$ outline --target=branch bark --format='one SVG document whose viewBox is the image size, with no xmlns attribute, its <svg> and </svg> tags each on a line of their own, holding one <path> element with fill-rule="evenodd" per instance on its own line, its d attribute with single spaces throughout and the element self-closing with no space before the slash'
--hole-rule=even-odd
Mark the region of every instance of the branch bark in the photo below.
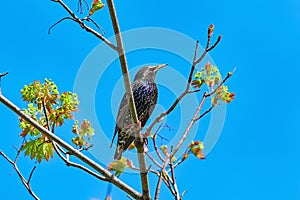
<svg viewBox="0 0 300 200">
<path fill-rule="evenodd" d="M 174 168 L 174 166 L 172 162 L 172 157 L 169 162 L 170 162 L 170 165 L 169 163 L 171 172 L 172 184 L 174 189 L 175 195 L 174 194 L 175 200 L 179 200 L 181 199 L 180 196 L 179 191 L 177 185 L 175 173 Z"/>
<path fill-rule="evenodd" d="M 123 79 L 125 86 L 128 103 L 133 124 L 137 125 L 138 123 L 138 117 L 136 111 L 133 94 L 129 75 L 128 70 L 124 47 L 121 34 L 117 16 L 113 0 L 107 0 L 107 2 L 110 14 L 111 19 L 113 26 L 117 44 L 118 53 L 122 71 Z M 140 131 L 141 130 L 136 130 L 135 137 L 135 146 L 137 147 L 138 157 L 140 172 L 140 176 L 142 185 L 143 197 L 144 200 L 150 200 L 149 184 L 148 179 L 148 170 L 147 170 L 145 157 L 144 150 L 144 144 L 142 135 Z"/>
</svg>

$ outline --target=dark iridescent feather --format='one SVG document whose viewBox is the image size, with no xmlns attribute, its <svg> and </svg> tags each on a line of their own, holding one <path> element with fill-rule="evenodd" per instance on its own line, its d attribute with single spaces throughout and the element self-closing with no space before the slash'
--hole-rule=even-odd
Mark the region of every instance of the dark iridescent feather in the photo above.
<svg viewBox="0 0 300 200">
<path fill-rule="evenodd" d="M 133 82 L 132 87 L 133 94 L 138 118 L 141 124 L 141 128 L 143 128 L 153 111 L 156 105 L 158 96 L 158 92 L 157 87 L 155 82 L 155 78 L 157 70 L 167 65 L 160 65 L 158 66 L 150 66 L 144 67 L 138 71 Z M 132 124 L 130 112 L 129 107 L 127 101 L 126 95 L 124 95 L 121 102 L 118 113 L 114 135 L 112 141 L 112 143 L 117 133 L 118 133 L 118 140 L 114 158 L 118 160 L 121 159 L 123 153 L 135 139 L 134 135 L 130 132 L 128 127 Z"/>
</svg>

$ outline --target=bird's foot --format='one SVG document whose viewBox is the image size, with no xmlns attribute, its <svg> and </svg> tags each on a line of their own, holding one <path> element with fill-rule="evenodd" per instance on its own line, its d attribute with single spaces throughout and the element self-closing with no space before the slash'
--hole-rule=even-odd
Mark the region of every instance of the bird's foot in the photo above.
<svg viewBox="0 0 300 200">
<path fill-rule="evenodd" d="M 147 133 L 143 134 L 142 135 L 142 136 L 144 144 L 148 146 L 148 142 Z"/>
<path fill-rule="evenodd" d="M 139 130 L 142 130 L 142 125 L 140 120 L 137 121 L 139 122 L 137 122 Z"/>
<path fill-rule="evenodd" d="M 148 137 L 147 133 L 143 133 L 145 134 L 142 134 L 143 141 L 145 146 L 144 148 L 145 150 L 143 151 L 148 152 L 149 147 L 148 146 L 148 138 L 146 137 Z"/>
<path fill-rule="evenodd" d="M 142 129 L 141 121 L 138 120 L 137 125 L 138 130 L 141 131 Z M 134 127 L 133 124 L 129 124 L 124 128 L 128 129 L 132 129 Z"/>
</svg>

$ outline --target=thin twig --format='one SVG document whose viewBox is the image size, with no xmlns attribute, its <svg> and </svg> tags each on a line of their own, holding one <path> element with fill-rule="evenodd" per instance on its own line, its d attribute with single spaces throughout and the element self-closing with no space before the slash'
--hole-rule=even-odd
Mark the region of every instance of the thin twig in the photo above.
<svg viewBox="0 0 300 200">
<path fill-rule="evenodd" d="M 215 107 L 214 103 L 212 106 L 211 104 L 211 107 L 203 113 L 197 118 L 195 120 L 197 121 L 204 117 L 204 116 L 210 112 L 211 112 L 211 110 Z"/>
<path fill-rule="evenodd" d="M 195 120 L 197 117 L 206 99 L 205 93 L 202 98 L 201 102 L 198 107 L 193 117 L 184 133 L 180 140 L 172 152 L 170 153 L 169 158 L 172 158 L 179 149 L 185 140 L 191 128 L 195 122 Z M 160 176 L 157 185 L 155 195 L 155 200 L 158 200 L 162 180 L 162 176 Z M 162 170 L 162 171 L 166 171 L 165 170 L 168 164 L 169 160 L 170 159 L 167 159 L 164 164 Z"/>
<path fill-rule="evenodd" d="M 81 20 L 83 21 L 86 20 L 86 21 L 90 21 L 101 31 L 102 35 L 105 35 L 105 33 L 104 29 L 95 22 L 92 18 L 88 17 L 85 18 Z"/>
<path fill-rule="evenodd" d="M 222 35 L 219 35 L 217 40 L 211 47 L 206 50 L 209 51 L 210 51 L 216 47 L 221 40 L 222 39 Z"/>
<path fill-rule="evenodd" d="M 150 134 L 154 126 L 159 122 L 167 115 L 171 113 L 175 108 L 177 105 L 188 92 L 184 91 L 175 101 L 167 111 L 163 112 L 156 118 L 155 119 L 150 125 L 148 129 L 147 127 L 147 134 Z"/>
<path fill-rule="evenodd" d="M 1 79 L 3 77 L 7 75 L 9 73 L 7 72 L 6 72 L 2 74 L 0 72 L 0 95 L 2 92 Z"/>
<path fill-rule="evenodd" d="M 175 164 L 174 165 L 173 167 L 174 169 L 184 162 L 184 160 L 182 159 Z"/>
<path fill-rule="evenodd" d="M 168 180 L 167 182 L 167 180 L 163 178 L 163 181 L 165 184 L 169 189 L 174 196 L 175 194 L 175 193 L 170 184 Z M 148 168 L 148 171 L 158 176 L 162 175 L 161 174 L 161 173 L 157 171 L 150 168 Z M 131 169 L 136 171 L 140 171 L 140 169 L 136 167 L 131 167 Z M 173 184 L 173 181 L 172 183 L 171 179 L 168 174 L 166 174 L 171 183 Z"/>
<path fill-rule="evenodd" d="M 164 162 L 165 162 L 165 161 L 159 150 L 157 146 L 156 140 L 156 136 L 153 136 L 152 141 L 153 141 L 153 145 L 156 153 L 161 161 Z"/>
<path fill-rule="evenodd" d="M 148 152 L 144 153 L 147 155 L 152 162 L 160 168 L 162 168 L 162 165 L 155 160 Z"/>
<path fill-rule="evenodd" d="M 151 131 L 157 123 L 161 121 L 165 116 L 170 114 L 176 107 L 179 103 L 186 95 L 190 93 L 190 91 L 189 89 L 191 84 L 192 78 L 196 65 L 198 64 L 196 58 L 197 60 L 197 54 L 199 45 L 199 41 L 197 41 L 194 53 L 194 58 L 193 62 L 188 79 L 187 83 L 186 88 L 183 92 L 174 102 L 167 111 L 162 112 L 156 119 L 152 122 L 147 130 L 150 134 Z M 202 55 L 198 60 L 201 59 L 199 62 L 204 58 L 207 52 L 205 50 Z"/>
<path fill-rule="evenodd" d="M 181 195 L 180 200 L 183 199 L 184 196 L 187 192 L 187 190 L 183 191 L 183 193 Z"/>
<path fill-rule="evenodd" d="M 176 196 L 175 192 L 171 185 L 172 183 L 173 185 L 173 182 L 171 178 L 166 171 L 165 173 L 160 172 L 158 175 L 159 178 L 162 178 L 162 180 L 165 184 L 172 194 L 174 196 Z M 163 177 L 165 174 L 166 178 Z M 167 181 L 166 179 L 167 177 Z"/>
<path fill-rule="evenodd" d="M 67 166 L 70 166 L 81 169 L 82 170 L 95 177 L 100 180 L 105 181 L 109 181 L 106 178 L 91 170 L 77 163 L 71 162 L 70 162 L 68 158 L 64 157 L 62 153 L 61 152 L 61 147 L 57 147 L 60 145 L 58 145 L 54 142 L 52 142 L 54 148 L 59 157 L 65 162 Z"/>
<path fill-rule="evenodd" d="M 196 66 L 205 58 L 206 54 L 212 50 L 218 45 L 222 38 L 222 36 L 220 35 L 215 43 L 210 47 L 209 48 L 211 37 L 211 35 L 208 35 L 208 38 L 205 50 L 204 51 L 201 56 L 197 59 L 197 55 L 199 46 L 199 41 L 196 42 L 196 47 L 195 47 L 193 63 L 192 65 L 188 79 L 187 85 L 185 90 L 175 101 L 167 111 L 161 113 L 150 125 L 148 129 L 149 131 L 150 132 L 156 124 L 164 118 L 164 117 L 172 112 L 178 104 L 187 94 L 192 93 L 190 90 L 192 79 Z M 196 90 L 194 92 L 198 92 L 201 90 Z"/>
<path fill-rule="evenodd" d="M 212 95 L 223 85 L 224 85 L 224 84 L 232 75 L 236 70 L 236 68 L 234 68 L 232 72 L 227 73 L 227 75 L 217 86 L 217 87 L 208 93 L 206 93 L 206 97 L 208 97 Z"/>
<path fill-rule="evenodd" d="M 180 140 L 172 152 L 170 153 L 169 158 L 172 158 L 177 152 L 182 145 L 186 138 L 190 130 L 194 124 L 197 120 L 198 117 L 197 117 L 201 110 L 206 99 L 216 92 L 218 88 L 222 86 L 232 75 L 232 74 L 235 71 L 234 69 L 233 72 L 229 73 L 228 74 L 225 78 L 225 79 L 221 81 L 215 89 L 208 93 L 205 92 L 203 95 L 202 99 L 193 117 L 189 124 Z M 155 200 L 157 200 L 159 195 L 162 178 L 162 176 L 160 176 L 160 177 L 157 184 L 155 195 Z M 162 170 L 163 172 L 166 168 L 168 164 L 168 160 L 166 160 L 163 166 Z"/>
<path fill-rule="evenodd" d="M 33 169 L 32 169 L 29 177 L 27 183 L 29 185 L 33 174 L 36 168 L 36 166 L 34 166 Z"/>
<path fill-rule="evenodd" d="M 0 72 L 0 78 L 1 78 L 7 75 L 9 72 L 6 72 L 4 73 L 1 74 Z"/>
<path fill-rule="evenodd" d="M 157 146 L 156 140 L 156 136 L 157 136 L 160 129 L 162 129 L 162 128 L 164 124 L 162 123 L 157 129 L 155 133 L 152 138 L 154 148 L 157 155 L 162 162 L 166 162 L 165 161 L 159 150 Z M 147 132 L 149 133 L 148 129 Z M 161 166 L 160 168 L 162 168 Z"/>
<path fill-rule="evenodd" d="M 56 122 L 53 122 L 51 130 L 52 133 L 56 132 L 55 131 L 55 126 Z"/>
<path fill-rule="evenodd" d="M 80 12 L 80 14 L 83 14 L 83 5 L 82 1 L 84 2 L 87 8 L 87 10 L 89 10 L 89 6 L 86 0 L 82 0 L 78 0 L 78 7 L 77 12 L 81 11 Z"/>
<path fill-rule="evenodd" d="M 50 0 L 57 3 L 58 3 L 68 12 L 71 17 L 73 21 L 77 22 L 80 26 L 88 32 L 94 35 L 98 38 L 102 40 L 104 42 L 110 47 L 114 50 L 117 51 L 118 51 L 118 48 L 114 45 L 102 35 L 90 27 L 85 24 L 84 23 L 80 18 L 76 16 L 74 12 L 61 0 Z"/>
<path fill-rule="evenodd" d="M 4 158 L 12 165 L 13 165 L 13 166 L 19 177 L 21 181 L 25 187 L 27 189 L 29 193 L 35 200 L 39 200 L 38 196 L 35 194 L 31 188 L 29 183 L 33 173 L 35 169 L 34 167 L 30 174 L 28 181 L 26 180 L 18 168 L 17 164 L 10 159 L 5 153 L 0 150 L 0 155 Z"/>
<path fill-rule="evenodd" d="M 151 166 L 146 170 L 154 174 L 159 175 L 159 172 L 150 168 Z M 130 167 L 130 169 L 137 171 L 141 172 L 139 171 L 141 171 L 139 168 L 135 167 Z"/>
<path fill-rule="evenodd" d="M 197 63 L 197 58 L 199 46 L 199 41 L 196 42 L 196 46 L 195 48 L 193 62 L 190 72 L 188 79 L 188 83 L 186 89 L 187 90 L 189 90 L 191 82 L 192 82 L 193 73 L 194 73 Z M 204 51 L 201 56 L 198 60 L 202 58 L 203 59 L 205 57 L 206 53 L 206 51 Z"/>
<path fill-rule="evenodd" d="M 45 105 L 44 100 L 42 100 L 43 113 L 44 113 L 45 118 L 48 130 L 50 130 L 49 120 L 48 117 Z"/>
<path fill-rule="evenodd" d="M 129 196 L 127 194 L 127 198 L 131 200 L 135 200 L 133 199 Z"/>
<path fill-rule="evenodd" d="M 174 197 L 175 195 L 176 197 L 176 193 L 172 187 L 170 183 L 171 181 L 171 179 L 168 180 L 170 181 L 168 181 L 164 179 L 163 180 L 164 182 Z M 169 175 L 168 177 L 170 178 Z"/>
<path fill-rule="evenodd" d="M 86 147 L 83 147 L 79 149 L 77 150 L 81 152 L 83 151 L 87 151 L 95 145 L 93 144 L 90 145 Z"/>
<path fill-rule="evenodd" d="M 24 139 L 22 143 L 22 144 L 19 149 L 15 149 L 17 150 L 17 154 L 14 160 L 14 163 L 17 163 L 19 157 L 22 149 L 24 145 Z"/>
<path fill-rule="evenodd" d="M 174 196 L 176 200 L 180 200 L 180 197 L 178 187 L 176 181 L 175 173 L 174 170 L 174 166 L 172 161 L 172 157 L 170 157 L 169 164 L 171 172 L 171 176 L 172 180 L 173 183 L 172 183 L 174 190 L 174 194 L 175 192 Z M 171 149 L 171 153 L 173 150 L 173 146 Z"/>
<path fill-rule="evenodd" d="M 57 25 L 62 22 L 68 19 L 74 21 L 75 22 L 77 21 L 70 17 L 65 17 L 61 19 L 52 25 L 50 27 L 48 30 L 48 34 L 51 34 L 51 30 Z"/>
<path fill-rule="evenodd" d="M 213 32 L 213 26 L 211 25 L 208 30 L 208 38 L 206 47 L 204 51 L 201 56 L 197 59 L 198 46 L 199 44 L 197 40 L 193 62 L 188 80 L 187 86 L 185 90 L 180 96 L 174 103 L 167 112 L 164 112 L 159 115 L 150 126 L 148 130 L 151 131 L 155 124 L 159 121 L 166 115 L 170 113 L 177 105 L 183 97 L 189 93 L 192 80 L 192 76 L 197 65 L 198 64 L 203 60 L 207 53 L 217 46 L 216 45 L 220 42 L 220 41 L 222 37 L 220 36 L 219 35 L 218 39 L 212 47 L 209 47 L 210 45 L 211 36 Z M 201 110 L 205 100 L 208 97 L 213 94 L 208 93 L 204 93 L 201 102 L 198 107 L 193 117 L 183 135 L 178 143 L 175 147 L 173 151 L 169 154 L 168 159 L 165 160 L 161 173 L 165 170 L 168 164 L 169 160 L 169 159 L 174 158 L 173 157 L 179 149 L 185 140 L 191 128 L 195 122 L 197 117 Z M 156 189 L 155 194 L 155 200 L 158 200 L 162 179 L 162 174 L 159 178 Z"/>
</svg>

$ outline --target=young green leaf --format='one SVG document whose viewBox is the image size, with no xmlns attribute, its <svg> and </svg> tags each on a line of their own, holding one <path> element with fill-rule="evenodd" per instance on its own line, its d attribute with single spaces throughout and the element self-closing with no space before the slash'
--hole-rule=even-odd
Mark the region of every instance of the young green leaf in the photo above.
<svg viewBox="0 0 300 200">
<path fill-rule="evenodd" d="M 132 161 L 123 157 L 119 160 L 116 160 L 110 163 L 109 167 L 108 165 L 108 170 L 111 171 L 115 171 L 116 175 L 117 176 L 119 177 L 123 172 L 125 168 L 130 168 L 134 167 Z"/>
<path fill-rule="evenodd" d="M 101 9 L 105 6 L 102 2 L 101 0 L 94 0 L 92 4 L 92 6 L 89 12 L 89 16 L 93 15 L 95 12 Z"/>
</svg>

